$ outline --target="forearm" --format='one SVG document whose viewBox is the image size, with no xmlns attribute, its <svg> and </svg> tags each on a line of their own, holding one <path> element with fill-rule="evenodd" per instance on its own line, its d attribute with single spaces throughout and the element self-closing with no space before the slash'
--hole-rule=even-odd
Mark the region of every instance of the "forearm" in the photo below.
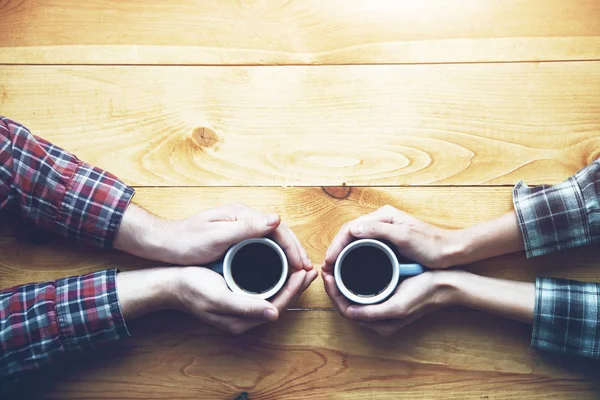
<svg viewBox="0 0 600 400">
<path fill-rule="evenodd" d="M 174 262 L 175 257 L 172 254 L 172 250 L 168 248 L 167 243 L 168 232 L 171 227 L 168 221 L 155 216 L 131 202 L 124 213 L 113 244 L 114 248 L 137 256 L 149 259 L 166 262 Z"/>
<path fill-rule="evenodd" d="M 508 318 L 532 324 L 534 315 L 535 291 L 535 285 L 532 283 L 511 281 L 502 279 L 485 277 L 462 271 L 438 271 L 438 278 L 451 294 L 447 297 L 449 303 L 495 314 Z"/>
<path fill-rule="evenodd" d="M 126 322 L 151 312 L 167 309 L 177 309 L 178 306 L 176 294 L 178 290 L 177 285 L 180 268 L 176 267 L 168 267 L 122 272 L 118 273 L 116 278 L 117 292 L 123 315 Z"/>
<path fill-rule="evenodd" d="M 453 231 L 449 231 L 449 238 L 446 252 L 447 265 L 458 265 L 471 263 L 480 260 L 523 250 L 524 246 L 522 236 L 515 212 L 511 211 L 498 218 L 478 224 L 468 228 Z"/>
</svg>

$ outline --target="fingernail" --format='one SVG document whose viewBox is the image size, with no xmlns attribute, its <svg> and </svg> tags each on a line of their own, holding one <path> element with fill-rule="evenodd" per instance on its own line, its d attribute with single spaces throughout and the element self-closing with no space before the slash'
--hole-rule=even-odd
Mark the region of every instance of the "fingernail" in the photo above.
<svg viewBox="0 0 600 400">
<path fill-rule="evenodd" d="M 353 224 L 350 229 L 352 234 L 356 236 L 360 236 L 363 232 L 364 228 L 362 224 Z"/>
<path fill-rule="evenodd" d="M 275 225 L 278 221 L 278 215 L 276 214 L 268 214 L 267 216 L 266 214 L 264 221 L 266 226 L 271 226 Z"/>
<path fill-rule="evenodd" d="M 269 320 L 273 321 L 277 319 L 277 316 L 274 310 L 270 308 L 266 308 L 263 313 L 263 316 L 268 320 Z"/>
</svg>

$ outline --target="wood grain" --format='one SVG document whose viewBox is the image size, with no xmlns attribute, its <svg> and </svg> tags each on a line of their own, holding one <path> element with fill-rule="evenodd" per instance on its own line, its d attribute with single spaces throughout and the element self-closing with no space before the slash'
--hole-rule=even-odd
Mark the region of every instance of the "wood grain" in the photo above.
<svg viewBox="0 0 600 400">
<path fill-rule="evenodd" d="M 135 185 L 229 186 L 308 185 L 434 185 L 513 184 L 521 178 L 530 183 L 557 183 L 599 157 L 600 142 L 600 62 L 569 63 L 289 67 L 0 67 L 0 106 L 3 113 L 25 124 L 39 135 L 71 151 L 84 160 L 104 168 Z"/>
<path fill-rule="evenodd" d="M 435 225 L 460 229 L 512 210 L 511 187 L 520 178 L 531 184 L 560 182 L 600 156 L 600 2 L 593 0 L 401 0 L 235 0 L 122 1 L 0 0 L 0 113 L 23 123 L 37 134 L 139 187 L 134 201 L 164 218 L 182 218 L 226 203 L 243 202 L 259 210 L 278 212 L 297 234 L 316 264 L 342 223 L 389 203 Z M 134 338 L 45 370 L 10 399 L 233 399 L 246 390 L 252 400 L 297 399 L 598 399 L 600 363 L 545 355 L 529 348 L 531 327 L 467 309 L 445 309 L 412 324 L 392 338 L 380 338 L 335 313 L 319 278 L 278 322 L 235 337 L 175 312 L 159 313 L 128 323 Z M 118 252 L 81 248 L 49 238 L 47 234 L 24 232 L 38 244 L 15 240 L 6 215 L 0 215 L 0 288 L 117 267 L 123 271 L 159 265 Z M 531 282 L 540 275 L 600 282 L 597 245 L 527 260 L 519 253 L 464 266 L 477 274 Z"/>
<path fill-rule="evenodd" d="M 131 328 L 135 338 L 115 349 L 94 355 L 93 361 L 52 373 L 34 385 L 42 399 L 222 399 L 233 399 L 245 390 L 252 400 L 291 399 L 492 399 L 597 399 L 597 364 L 588 361 L 549 357 L 528 347 L 531 327 L 472 311 L 447 309 L 418 321 L 391 338 L 381 338 L 342 318 L 336 312 L 318 311 L 289 312 L 277 324 L 258 328 L 238 337 L 225 334 L 192 319 L 170 314 L 157 315 L 132 323 Z"/>
<path fill-rule="evenodd" d="M 600 4 L 593 0 L 547 0 L 498 0 L 420 1 L 374 0 L 367 2 L 356 0 L 285 0 L 255 1 L 181 0 L 167 3 L 157 0 L 134 2 L 91 0 L 80 2 L 21 0 L 0 1 L 3 22 L 0 26 L 0 64 L 202 64 L 206 65 L 247 64 L 345 64 L 568 60 L 600 59 Z"/>
<path fill-rule="evenodd" d="M 390 203 L 421 219 L 445 228 L 462 228 L 500 215 L 512 209 L 511 188 L 349 188 L 342 198 L 333 197 L 334 188 L 309 188 L 139 188 L 134 201 L 156 214 L 166 218 L 183 218 L 203 210 L 232 202 L 242 201 L 252 207 L 265 212 L 277 211 L 298 236 L 314 263 L 318 264 L 323 260 L 327 247 L 343 223 Z M 79 248 L 60 243 L 37 245 L 17 241 L 4 230 L 0 238 L 0 287 L 8 287 L 34 281 L 43 281 L 115 267 L 126 270 L 159 266 L 156 262 L 138 259 L 121 253 Z M 467 269 L 479 274 L 509 279 L 534 282 L 536 276 L 554 276 L 586 281 L 600 281 L 600 262 L 597 258 L 598 247 L 589 247 L 526 261 L 523 254 L 515 254 L 469 265 Z M 293 307 L 307 309 L 319 309 L 332 307 L 319 278 Z"/>
</svg>

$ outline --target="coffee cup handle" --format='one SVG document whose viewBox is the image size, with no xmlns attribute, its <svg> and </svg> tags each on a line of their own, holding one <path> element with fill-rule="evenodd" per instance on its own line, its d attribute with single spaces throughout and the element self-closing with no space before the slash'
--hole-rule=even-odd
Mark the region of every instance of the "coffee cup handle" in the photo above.
<svg viewBox="0 0 600 400">
<path fill-rule="evenodd" d="M 205 265 L 205 268 L 207 268 L 221 275 L 224 275 L 224 259 L 221 259 Z"/>
<path fill-rule="evenodd" d="M 420 264 L 416 263 L 411 263 L 413 264 L 400 264 L 399 273 L 400 277 L 406 277 L 418 275 L 424 272 L 425 272 L 426 268 Z"/>
</svg>

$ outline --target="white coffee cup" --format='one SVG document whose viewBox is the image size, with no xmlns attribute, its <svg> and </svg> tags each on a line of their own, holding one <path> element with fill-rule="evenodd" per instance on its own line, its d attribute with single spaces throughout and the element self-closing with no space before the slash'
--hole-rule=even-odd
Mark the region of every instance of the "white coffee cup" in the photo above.
<svg viewBox="0 0 600 400">
<path fill-rule="evenodd" d="M 417 263 L 401 264 L 393 250 L 386 244 L 376 239 L 360 239 L 349 244 L 343 249 L 336 260 L 334 267 L 334 278 L 337 286 L 341 293 L 351 301 L 360 304 L 373 304 L 381 302 L 388 298 L 395 290 L 401 278 L 417 275 L 425 271 L 424 267 Z"/>
<path fill-rule="evenodd" d="M 284 285 L 287 279 L 289 268 L 287 259 L 284 251 L 276 242 L 267 238 L 255 238 L 245 240 L 234 245 L 227 250 L 225 257 L 206 266 L 207 267 L 223 276 L 228 286 L 234 293 L 254 296 L 261 299 L 267 299 L 275 295 Z"/>
</svg>

